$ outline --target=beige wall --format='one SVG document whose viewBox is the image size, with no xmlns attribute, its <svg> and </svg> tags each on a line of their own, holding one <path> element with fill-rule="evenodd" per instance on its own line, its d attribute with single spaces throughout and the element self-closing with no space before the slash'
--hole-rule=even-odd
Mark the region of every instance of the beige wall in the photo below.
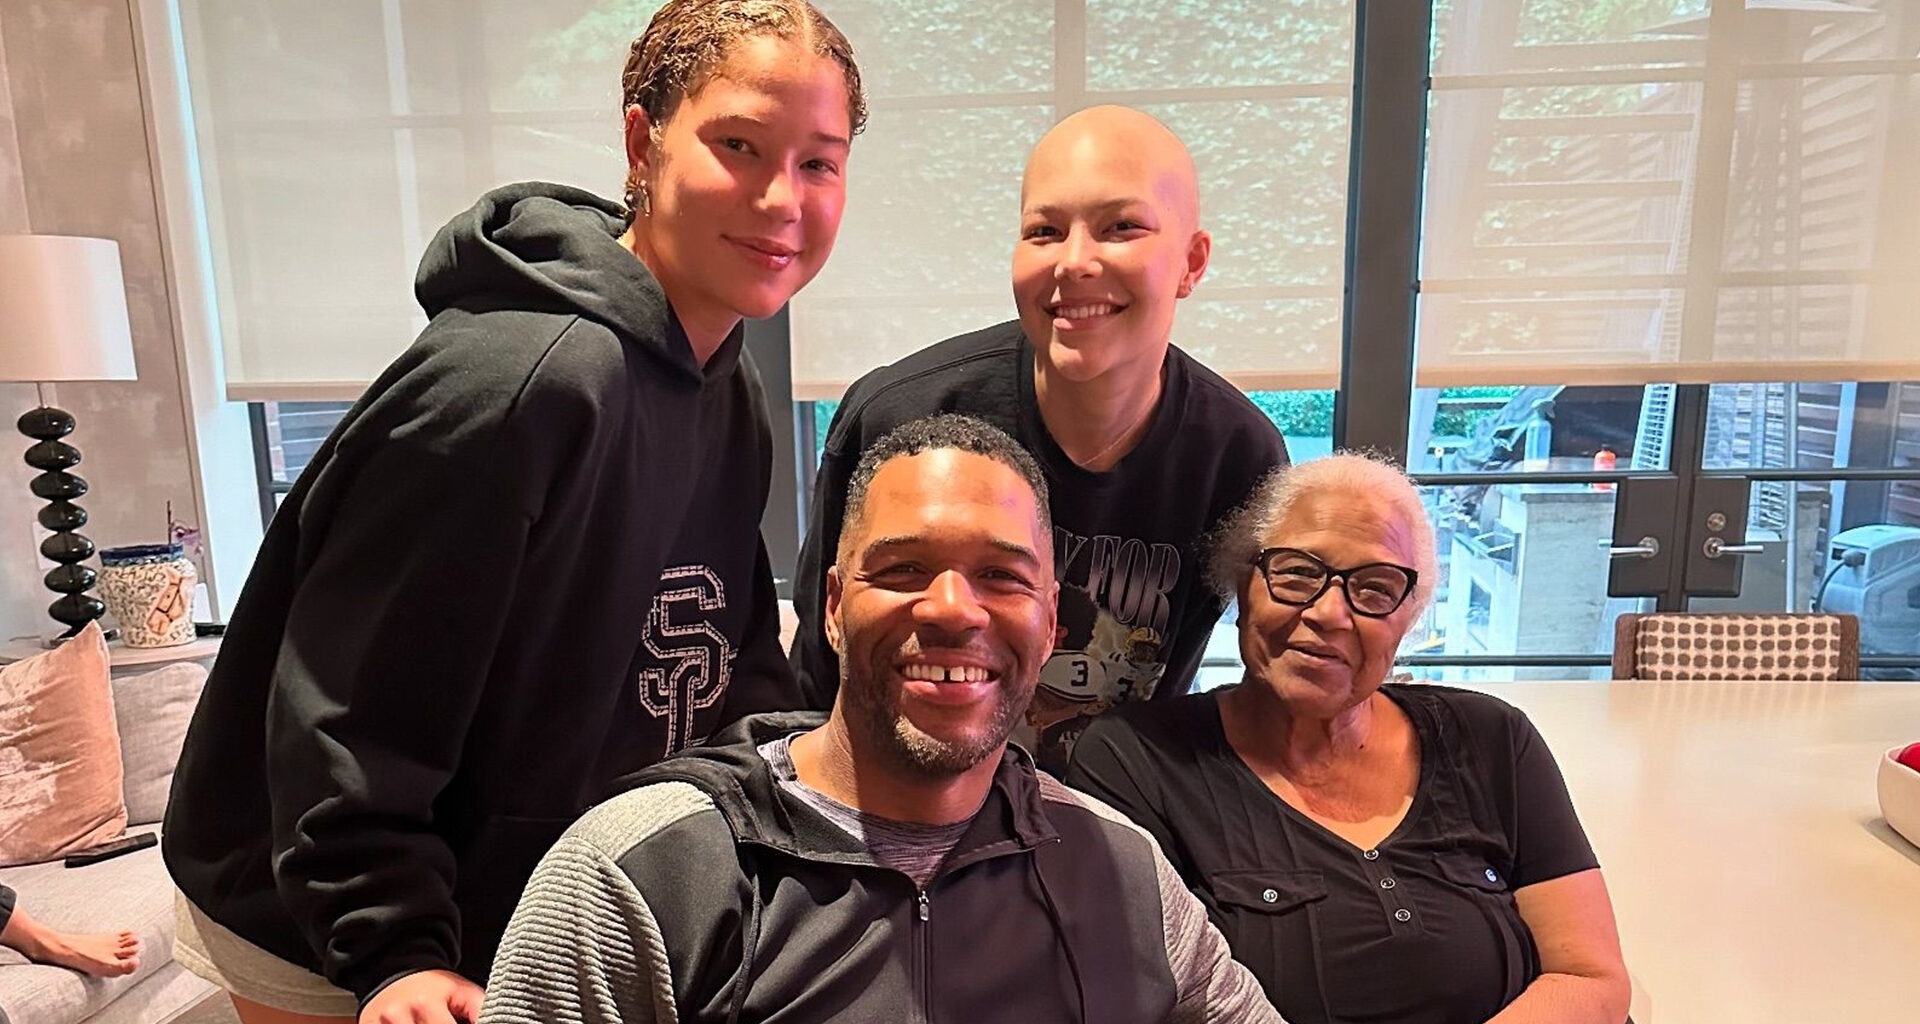
<svg viewBox="0 0 1920 1024">
<path fill-rule="evenodd" d="M 79 471 L 93 487 L 82 503 L 92 519 L 83 531 L 101 547 L 162 540 L 168 501 L 181 521 L 203 523 L 191 477 L 188 428 L 159 227 L 159 213 L 135 54 L 135 30 L 129 0 L 0 0 L 0 232 L 85 235 L 119 241 L 140 380 L 115 383 L 72 383 L 58 386 L 57 402 L 78 418 L 74 442 L 85 455 Z M 25 489 L 32 472 L 18 459 L 27 442 L 10 424 L 35 401 L 31 386 L 0 385 L 0 450 L 7 470 L 0 477 L 0 639 L 38 632 L 54 625 L 42 611 L 53 595 L 41 586 L 33 513 L 39 504 Z"/>
<path fill-rule="evenodd" d="M 15 635 L 46 602 L 40 599 L 38 575 L 30 561 L 35 530 L 31 520 L 38 502 L 26 489 L 33 473 L 19 458 L 26 441 L 12 432 L 11 419 L 34 401 L 34 389 L 28 385 L 0 384 L 0 409 L 8 423 L 0 428 L 0 477 L 0 637 Z M 4 47 L 4 22 L 0 22 L 0 234 L 28 232 L 25 196 L 12 109 L 11 92 Z"/>
</svg>

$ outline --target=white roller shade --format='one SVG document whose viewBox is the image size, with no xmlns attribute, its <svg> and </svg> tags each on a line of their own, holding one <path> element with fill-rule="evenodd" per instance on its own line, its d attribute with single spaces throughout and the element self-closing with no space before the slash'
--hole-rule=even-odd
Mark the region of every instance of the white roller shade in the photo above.
<svg viewBox="0 0 1920 1024">
<path fill-rule="evenodd" d="M 618 81 L 627 46 L 660 4 L 654 0 L 612 4 L 599 0 L 332 0 L 178 0 L 221 309 L 221 336 L 232 399 L 352 399 L 425 325 L 411 288 L 420 254 L 439 226 L 490 187 L 536 178 L 573 184 L 616 198 L 624 177 Z"/>
<path fill-rule="evenodd" d="M 1572 6 L 1562 0 L 1453 0 L 1439 13 L 1431 111 L 1418 344 L 1418 385 L 1685 383 L 1760 380 L 1911 379 L 1920 375 L 1920 5 L 1907 0 L 1746 0 Z"/>
<path fill-rule="evenodd" d="M 1027 152 L 1049 126 L 1070 112 L 1103 102 L 1138 106 L 1162 119 L 1189 144 L 1201 176 L 1202 220 L 1215 238 L 1212 268 L 1193 297 L 1180 304 L 1174 341 L 1245 388 L 1332 388 L 1338 379 L 1353 35 L 1351 0 L 1225 0 L 1204 4 L 1168 4 L 1161 0 L 979 0 L 965 4 L 899 0 L 825 0 L 820 5 L 853 39 L 873 102 L 870 128 L 854 146 L 848 211 L 835 253 L 820 277 L 791 304 L 795 397 L 832 399 L 865 372 L 944 337 L 1014 317 L 1009 269 L 1018 229 L 1018 189 Z"/>
<path fill-rule="evenodd" d="M 1159 115 L 1190 144 L 1202 175 L 1203 221 L 1216 237 L 1213 268 L 1178 317 L 1175 340 L 1247 388 L 1331 388 L 1338 376 L 1352 38 L 1351 0 L 1227 0 L 1195 5 L 1146 0 L 823 0 L 820 5 L 852 39 L 874 103 L 871 125 L 850 160 L 850 208 L 828 269 L 792 306 L 794 378 L 800 398 L 836 397 L 858 375 L 935 340 L 1012 317 L 1009 277 L 1021 170 L 1028 149 L 1057 118 L 1093 103 L 1130 103 Z M 229 391 L 237 399 L 351 398 L 412 339 L 424 322 L 410 292 L 414 267 L 433 230 L 490 186 L 528 178 L 562 181 L 615 196 L 622 180 L 617 80 L 627 44 L 659 5 L 653 0 L 346 0 L 322 5 L 271 0 L 179 0 L 220 294 Z"/>
</svg>

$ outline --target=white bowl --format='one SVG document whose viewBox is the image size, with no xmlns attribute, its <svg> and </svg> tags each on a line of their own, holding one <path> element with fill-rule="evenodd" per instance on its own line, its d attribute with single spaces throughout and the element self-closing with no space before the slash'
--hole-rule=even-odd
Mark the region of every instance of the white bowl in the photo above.
<svg viewBox="0 0 1920 1024">
<path fill-rule="evenodd" d="M 1906 745 L 1889 750 L 1884 756 L 1878 770 L 1877 784 L 1878 796 L 1882 814 L 1892 828 L 1910 842 L 1920 847 L 1920 772 L 1897 761 L 1895 757 Z"/>
</svg>

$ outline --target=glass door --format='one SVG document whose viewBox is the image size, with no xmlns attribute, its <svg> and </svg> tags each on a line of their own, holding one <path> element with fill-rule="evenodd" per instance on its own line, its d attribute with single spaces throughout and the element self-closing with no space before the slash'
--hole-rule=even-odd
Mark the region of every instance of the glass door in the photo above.
<svg viewBox="0 0 1920 1024">
<path fill-rule="evenodd" d="M 1910 375 L 1920 313 L 1920 218 L 1912 202 L 1919 163 L 1920 7 L 1892 2 L 1776 7 L 1732 1 L 1577 5 L 1545 0 L 1435 0 L 1412 391 L 1404 452 L 1440 532 L 1441 592 L 1404 659 L 1435 677 L 1605 675 L 1618 613 L 1660 609 L 1848 611 L 1861 616 L 1863 666 L 1911 677 L 1920 660 L 1920 386 L 1832 378 Z"/>
<path fill-rule="evenodd" d="M 1613 620 L 1619 613 L 1652 608 L 1651 598 L 1611 596 L 1608 591 L 1609 557 L 1625 483 L 1674 487 L 1675 475 L 1668 470 L 1673 408 L 1673 386 L 1533 385 L 1500 387 L 1486 386 L 1417 390 L 1407 459 L 1436 530 L 1441 571 L 1434 602 L 1402 648 L 1403 661 L 1433 678 L 1606 676 Z"/>
<path fill-rule="evenodd" d="M 1771 383 L 1713 385 L 1708 391 L 1701 480 L 1742 482 L 1744 537 L 1723 556 L 1737 562 L 1737 594 L 1724 596 L 1687 595 L 1686 608 L 1713 611 L 1827 611 L 1858 616 L 1864 676 L 1913 679 L 1920 664 L 1920 382 Z"/>
</svg>

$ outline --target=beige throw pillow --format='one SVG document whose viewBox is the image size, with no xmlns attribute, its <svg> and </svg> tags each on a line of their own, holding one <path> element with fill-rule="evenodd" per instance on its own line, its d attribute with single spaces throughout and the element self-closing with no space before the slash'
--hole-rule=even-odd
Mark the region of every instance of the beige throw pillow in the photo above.
<svg viewBox="0 0 1920 1024">
<path fill-rule="evenodd" d="M 78 636 L 49 652 L 0 668 L 0 866 L 46 861 L 114 839 L 123 834 L 127 818 L 122 792 L 123 772 L 112 701 L 108 650 L 97 624 L 91 624 Z"/>
<path fill-rule="evenodd" d="M 115 677 L 111 685 L 123 768 L 125 801 L 129 826 L 160 822 L 164 816 L 173 776 L 197 701 L 209 673 L 205 666 L 197 662 L 179 662 L 153 671 Z"/>
</svg>

